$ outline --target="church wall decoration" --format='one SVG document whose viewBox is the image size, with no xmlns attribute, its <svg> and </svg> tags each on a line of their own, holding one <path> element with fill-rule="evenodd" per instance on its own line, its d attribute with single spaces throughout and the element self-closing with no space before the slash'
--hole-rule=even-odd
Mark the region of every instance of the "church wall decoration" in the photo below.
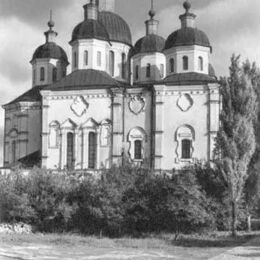
<svg viewBox="0 0 260 260">
<path fill-rule="evenodd" d="M 76 116 L 81 117 L 86 113 L 89 107 L 89 105 L 87 101 L 85 100 L 83 96 L 77 96 L 74 100 L 71 106 L 71 109 Z"/>
<path fill-rule="evenodd" d="M 186 112 L 193 106 L 193 101 L 192 97 L 189 94 L 185 93 L 187 94 L 182 94 L 178 99 L 177 101 L 177 105 L 181 111 Z"/>
<path fill-rule="evenodd" d="M 136 115 L 137 115 L 144 111 L 145 107 L 145 99 L 139 95 L 136 95 L 132 97 L 129 103 L 129 107 L 130 111 Z"/>
</svg>

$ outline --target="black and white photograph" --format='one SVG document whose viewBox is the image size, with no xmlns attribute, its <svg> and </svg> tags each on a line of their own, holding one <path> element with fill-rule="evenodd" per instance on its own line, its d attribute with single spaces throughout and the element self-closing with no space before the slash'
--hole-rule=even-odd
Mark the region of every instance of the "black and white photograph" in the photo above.
<svg viewBox="0 0 260 260">
<path fill-rule="evenodd" d="M 260 260 L 260 21 L 260 0 L 0 0 L 0 260 L 211 260 Z"/>
</svg>

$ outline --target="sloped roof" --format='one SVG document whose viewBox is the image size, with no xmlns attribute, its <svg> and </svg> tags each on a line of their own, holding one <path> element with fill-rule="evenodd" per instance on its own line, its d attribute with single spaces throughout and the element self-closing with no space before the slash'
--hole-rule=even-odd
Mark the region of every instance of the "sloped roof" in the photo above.
<svg viewBox="0 0 260 260">
<path fill-rule="evenodd" d="M 187 85 L 194 84 L 215 83 L 218 82 L 217 78 L 206 74 L 198 73 L 194 72 L 191 72 L 187 73 L 183 73 L 173 74 L 166 77 L 162 82 L 165 84 L 169 84 L 184 85 L 189 84 Z"/>
<path fill-rule="evenodd" d="M 27 168 L 31 168 L 35 166 L 39 166 L 40 168 L 41 157 L 41 153 L 40 151 L 36 151 L 36 152 L 30 154 L 25 156 L 26 157 L 21 158 L 18 160 L 22 165 L 23 167 Z"/>
<path fill-rule="evenodd" d="M 43 89 L 50 90 L 64 90 L 79 89 L 90 88 L 88 89 L 95 88 L 100 88 L 116 86 L 120 86 L 123 85 L 114 79 L 107 73 L 103 71 L 100 71 L 92 69 L 88 69 L 84 70 L 78 70 L 73 72 L 58 82 Z"/>
<path fill-rule="evenodd" d="M 44 86 L 36 86 L 29 90 L 24 93 L 18 97 L 7 104 L 5 105 L 10 105 L 19 102 L 34 102 L 41 101 L 41 96 L 40 92 L 46 85 Z"/>
</svg>

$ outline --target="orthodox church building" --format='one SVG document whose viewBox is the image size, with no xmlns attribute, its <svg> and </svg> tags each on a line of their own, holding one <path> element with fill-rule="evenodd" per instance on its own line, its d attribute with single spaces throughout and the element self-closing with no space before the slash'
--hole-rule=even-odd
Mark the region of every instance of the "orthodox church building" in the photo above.
<svg viewBox="0 0 260 260">
<path fill-rule="evenodd" d="M 46 42 L 35 50 L 31 60 L 32 70 L 32 87 L 25 93 L 3 107 L 5 111 L 4 167 L 11 167 L 19 162 L 28 167 L 36 164 L 51 169 L 98 170 L 102 168 L 110 168 L 113 164 L 120 165 L 125 160 L 157 171 L 177 169 L 199 161 L 208 161 L 212 159 L 215 139 L 219 126 L 219 114 L 220 104 L 219 85 L 210 61 L 212 47 L 206 34 L 197 28 L 195 24 L 196 15 L 190 11 L 191 5 L 187 0 L 184 4 L 184 13 L 180 15 L 180 28 L 170 34 L 166 40 L 158 34 L 158 22 L 155 17 L 155 10 L 151 8 L 148 19 L 145 23 L 146 34 L 133 45 L 131 31 L 125 20 L 115 13 L 115 0 L 91 0 L 84 7 L 84 20 L 74 28 L 69 44 L 72 50 L 71 65 L 71 74 L 66 73 L 69 62 L 66 52 L 55 42 L 57 35 L 51 18 L 48 24 L 49 29 L 45 32 Z"/>
</svg>

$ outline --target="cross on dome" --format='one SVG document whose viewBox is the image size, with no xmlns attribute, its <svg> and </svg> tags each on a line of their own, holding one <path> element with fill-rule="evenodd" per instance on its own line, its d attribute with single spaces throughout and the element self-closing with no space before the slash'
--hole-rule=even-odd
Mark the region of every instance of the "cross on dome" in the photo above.
<svg viewBox="0 0 260 260">
<path fill-rule="evenodd" d="M 154 4 L 153 0 L 151 0 L 151 8 L 149 12 L 150 13 L 148 13 L 151 18 L 152 19 L 153 19 L 156 13 L 154 9 Z"/>
<path fill-rule="evenodd" d="M 52 18 L 52 10 L 50 10 L 50 19 L 47 25 L 48 25 L 50 30 L 52 30 L 52 29 L 55 25 L 55 23 Z"/>
</svg>

